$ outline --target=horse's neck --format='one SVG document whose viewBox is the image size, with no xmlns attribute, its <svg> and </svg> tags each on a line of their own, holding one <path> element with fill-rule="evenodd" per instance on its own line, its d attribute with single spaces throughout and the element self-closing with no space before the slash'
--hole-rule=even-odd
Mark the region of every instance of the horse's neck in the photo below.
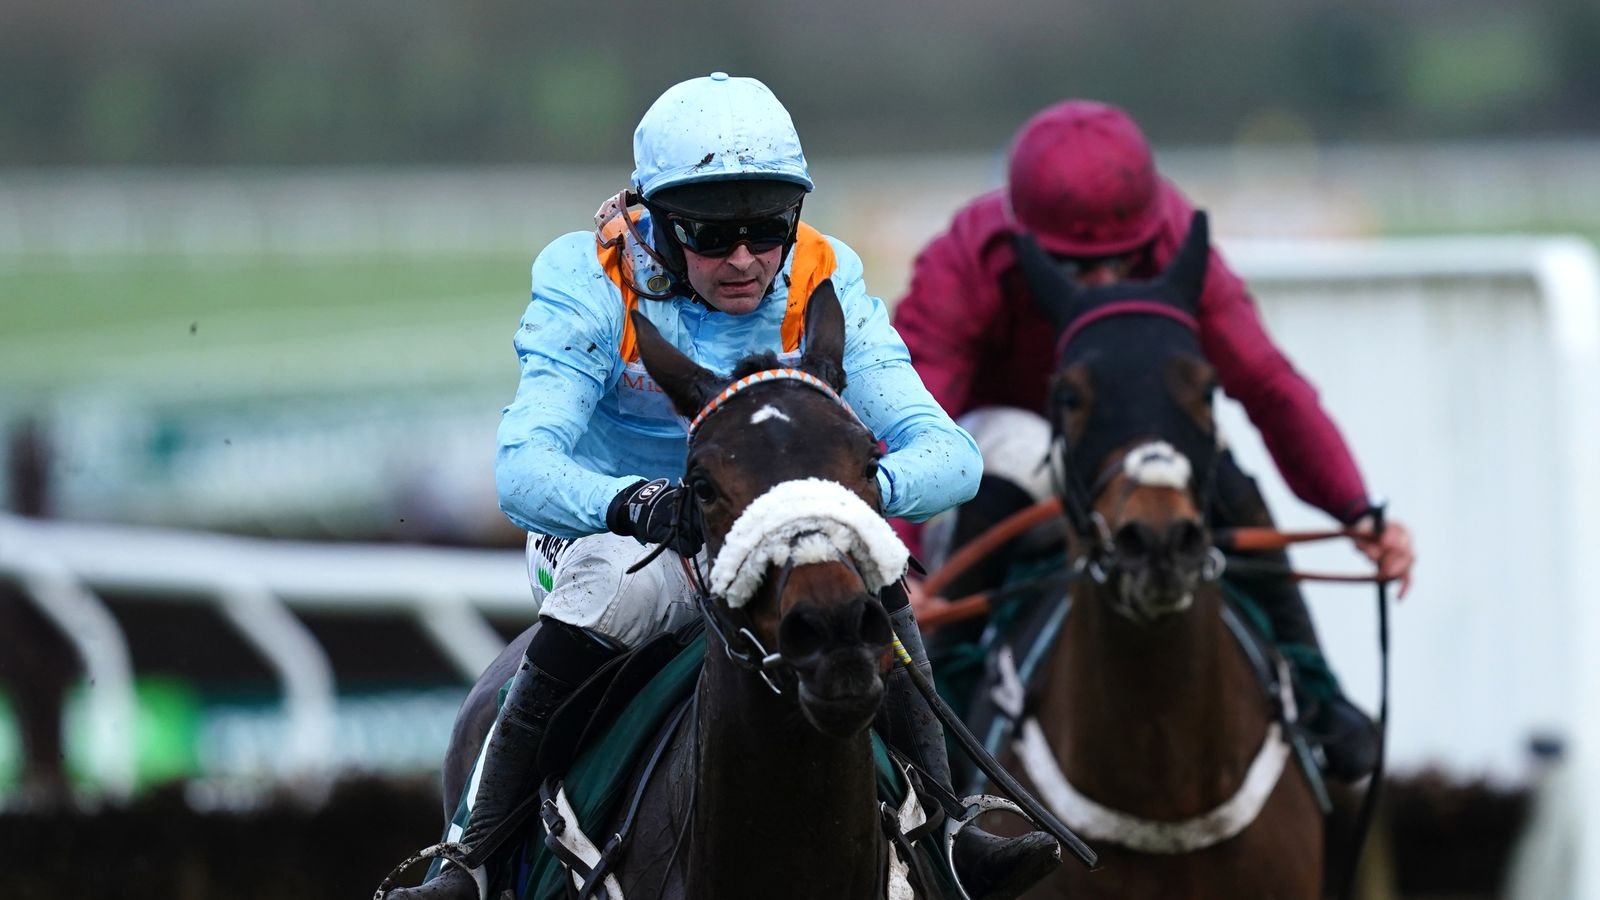
<svg viewBox="0 0 1600 900">
<path fill-rule="evenodd" d="M 700 752 L 691 854 L 689 895 L 698 898 L 871 897 L 876 889 L 879 853 L 862 850 L 878 847 L 876 787 L 868 733 L 845 739 L 830 738 L 813 729 L 790 698 L 777 696 L 756 675 L 737 669 L 718 649 L 707 654 L 706 672 L 699 689 L 698 743 Z"/>
<path fill-rule="evenodd" d="M 1178 818 L 1201 812 L 1227 799 L 1239 786 L 1267 731 L 1267 709 L 1247 663 L 1221 618 L 1220 597 L 1214 589 L 1203 589 L 1191 609 L 1166 621 L 1140 626 L 1115 613 L 1094 587 L 1082 586 L 1074 592 L 1073 606 L 1050 665 L 1047 708 L 1060 711 L 1042 723 L 1069 780 L 1090 797 L 1126 811 L 1157 818 Z"/>
</svg>

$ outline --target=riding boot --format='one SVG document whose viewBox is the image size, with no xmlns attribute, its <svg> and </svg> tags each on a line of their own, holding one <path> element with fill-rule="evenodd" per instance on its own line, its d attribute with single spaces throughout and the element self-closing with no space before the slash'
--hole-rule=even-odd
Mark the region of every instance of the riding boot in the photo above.
<svg viewBox="0 0 1600 900">
<path fill-rule="evenodd" d="M 975 900 L 1012 900 L 1050 873 L 1060 861 L 1060 847 L 1054 837 L 1039 831 L 1012 838 L 995 837 L 973 826 L 963 829 L 957 836 L 951 861 L 968 894 Z M 897 663 L 886 678 L 884 698 L 877 724 L 886 741 L 944 789 L 954 794 L 942 724 L 907 672 Z M 886 607 L 899 606 L 889 610 L 894 633 L 916 666 L 932 682 L 932 670 L 914 616 L 903 589 L 897 583 L 883 592 Z"/>
<path fill-rule="evenodd" d="M 469 818 L 459 841 L 470 853 L 504 821 L 538 786 L 543 776 L 536 762 L 552 716 L 582 682 L 620 651 L 620 646 L 604 636 L 551 619 L 544 619 L 528 645 L 522 665 L 510 684 L 498 718 L 489 735 L 479 768 L 476 792 L 471 797 Z M 447 863 L 434 878 L 417 887 L 390 890 L 384 900 L 478 900 L 485 893 L 492 862 L 469 871 Z"/>
</svg>

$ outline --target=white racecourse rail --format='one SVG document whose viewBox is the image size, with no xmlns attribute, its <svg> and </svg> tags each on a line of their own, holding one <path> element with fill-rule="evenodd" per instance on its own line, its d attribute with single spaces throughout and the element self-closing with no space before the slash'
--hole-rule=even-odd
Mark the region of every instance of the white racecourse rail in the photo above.
<svg viewBox="0 0 1600 900">
<path fill-rule="evenodd" d="M 1536 730 L 1563 736 L 1587 791 L 1600 798 L 1600 624 L 1600 608 L 1592 596 L 1600 565 L 1600 268 L 1590 244 L 1565 238 L 1454 238 L 1326 243 L 1226 241 L 1223 249 L 1252 285 L 1268 325 L 1343 428 L 1371 486 L 1417 534 L 1421 562 L 1414 592 L 1394 609 L 1391 759 L 1399 771 L 1437 764 L 1463 776 L 1484 774 L 1508 781 L 1526 777 L 1526 739 Z M 110 731 L 129 721 L 131 694 L 127 649 L 93 591 L 137 589 L 219 605 L 274 665 L 283 684 L 286 715 L 298 722 L 290 752 L 307 771 L 317 769 L 327 735 L 333 686 L 326 658 L 288 609 L 312 604 L 350 611 L 411 609 L 468 676 L 495 651 L 497 639 L 475 612 L 497 607 L 532 614 L 518 554 L 271 543 L 0 519 L 0 569 L 22 577 L 33 598 L 73 636 L 94 678 L 95 723 Z M 1360 587 L 1313 586 L 1308 591 L 1334 665 L 1354 697 L 1372 707 L 1376 701 L 1377 659 L 1372 591 Z M 1220 415 L 1226 435 L 1287 526 L 1325 526 L 1324 517 L 1292 499 L 1238 407 L 1227 401 Z M 1312 569 L 1356 568 L 1362 561 L 1345 547 L 1297 548 L 1296 562 Z M 131 770 L 124 741 L 97 741 L 104 783 L 126 786 Z M 1580 858 L 1600 861 L 1600 830 L 1586 835 Z M 1600 898 L 1599 862 L 1584 893 Z"/>
<path fill-rule="evenodd" d="M 281 685 L 287 740 L 280 769 L 313 798 L 326 786 L 334 732 L 335 686 L 328 654 L 292 610 L 332 612 L 354 616 L 408 611 L 469 684 L 505 645 L 483 613 L 532 619 L 538 610 L 529 591 L 522 552 L 404 546 L 295 543 L 153 529 L 28 520 L 0 513 L 0 576 L 15 582 L 76 646 L 91 685 L 87 699 L 97 780 L 111 796 L 126 795 L 133 782 L 134 689 L 127 643 L 96 591 L 140 596 L 152 601 L 212 604 L 270 666 Z"/>
</svg>

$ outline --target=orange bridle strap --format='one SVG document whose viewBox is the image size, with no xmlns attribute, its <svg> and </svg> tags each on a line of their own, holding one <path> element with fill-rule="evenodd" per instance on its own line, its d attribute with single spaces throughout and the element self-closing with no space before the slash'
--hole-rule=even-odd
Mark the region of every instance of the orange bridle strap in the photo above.
<svg viewBox="0 0 1600 900">
<path fill-rule="evenodd" d="M 830 386 L 817 377 L 798 369 L 785 367 L 757 372 L 733 382 L 714 398 L 705 404 L 688 426 L 688 436 L 692 440 L 701 423 L 733 396 L 752 385 L 781 380 L 795 380 L 807 385 L 826 395 L 860 422 L 847 402 Z"/>
</svg>

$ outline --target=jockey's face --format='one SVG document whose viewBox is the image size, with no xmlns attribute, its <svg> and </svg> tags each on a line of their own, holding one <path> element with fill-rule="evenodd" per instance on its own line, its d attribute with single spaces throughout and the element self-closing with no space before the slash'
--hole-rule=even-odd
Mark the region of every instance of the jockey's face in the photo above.
<svg viewBox="0 0 1600 900">
<path fill-rule="evenodd" d="M 1123 255 L 1090 258 L 1072 257 L 1058 257 L 1061 272 L 1078 288 L 1101 287 L 1127 279 L 1138 261 L 1138 252 Z"/>
<path fill-rule="evenodd" d="M 742 315 L 754 311 L 759 305 L 782 263 L 783 247 L 777 247 L 754 254 L 748 245 L 741 243 L 728 255 L 721 257 L 702 256 L 685 248 L 684 255 L 688 282 L 708 304 L 721 311 L 734 315 Z"/>
</svg>

